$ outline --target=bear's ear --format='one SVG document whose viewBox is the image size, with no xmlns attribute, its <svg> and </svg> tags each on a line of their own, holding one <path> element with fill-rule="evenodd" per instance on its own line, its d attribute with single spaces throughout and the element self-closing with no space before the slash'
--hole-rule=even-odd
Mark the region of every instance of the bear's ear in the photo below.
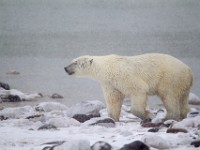
<svg viewBox="0 0 200 150">
<path fill-rule="evenodd" d="M 93 59 L 90 60 L 90 66 L 93 62 Z"/>
</svg>

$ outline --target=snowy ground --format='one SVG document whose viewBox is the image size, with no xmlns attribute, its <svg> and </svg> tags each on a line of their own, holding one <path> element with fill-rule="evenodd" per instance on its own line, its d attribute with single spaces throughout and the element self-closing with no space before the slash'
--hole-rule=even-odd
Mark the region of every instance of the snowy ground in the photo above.
<svg viewBox="0 0 200 150">
<path fill-rule="evenodd" d="M 70 107 L 64 105 L 56 102 L 42 102 L 35 106 L 29 106 L 10 108 L 5 108 L 0 111 L 1 120 L 0 123 L 0 146 L 2 150 L 14 150 L 18 149 L 23 150 L 41 150 L 52 144 L 48 142 L 54 142 L 53 144 L 65 141 L 65 143 L 59 146 L 54 148 L 54 150 L 63 150 L 61 149 L 70 150 L 89 150 L 94 143 L 98 141 L 104 141 L 110 144 L 114 150 L 120 148 L 124 145 L 134 141 L 139 140 L 147 144 L 152 150 L 157 149 L 188 150 L 198 150 L 194 146 L 190 145 L 192 141 L 199 140 L 200 138 L 200 130 L 198 130 L 200 123 L 200 116 L 199 107 L 192 109 L 194 113 L 190 114 L 187 119 L 174 124 L 173 127 L 186 129 L 189 133 L 166 133 L 168 127 L 160 127 L 158 132 L 148 132 L 149 128 L 142 127 L 140 124 L 140 120 L 131 114 L 127 112 L 128 108 L 127 106 L 123 106 L 120 121 L 115 124 L 106 123 L 108 124 L 91 125 L 94 121 L 107 117 L 106 109 L 103 103 L 99 101 L 84 101 Z M 84 114 L 94 114 L 100 112 L 101 117 L 93 118 L 83 123 L 81 123 L 70 117 L 81 112 Z M 38 128 L 46 124 L 56 125 L 57 129 L 38 130 Z M 156 116 L 163 116 L 164 112 L 160 111 Z M 50 144 L 43 144 L 48 143 Z"/>
</svg>

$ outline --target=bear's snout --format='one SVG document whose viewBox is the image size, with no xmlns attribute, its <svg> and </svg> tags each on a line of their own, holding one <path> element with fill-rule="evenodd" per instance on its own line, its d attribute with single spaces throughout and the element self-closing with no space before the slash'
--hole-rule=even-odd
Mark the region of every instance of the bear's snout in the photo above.
<svg viewBox="0 0 200 150">
<path fill-rule="evenodd" d="M 68 67 L 65 67 L 64 69 L 68 74 L 69 75 L 75 74 L 74 73 L 74 71 Z"/>
</svg>

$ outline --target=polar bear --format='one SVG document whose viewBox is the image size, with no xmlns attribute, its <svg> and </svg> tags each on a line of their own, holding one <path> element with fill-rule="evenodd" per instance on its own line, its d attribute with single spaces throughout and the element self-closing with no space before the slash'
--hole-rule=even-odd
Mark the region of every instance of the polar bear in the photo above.
<svg viewBox="0 0 200 150">
<path fill-rule="evenodd" d="M 103 92 L 109 116 L 115 120 L 115 121 L 119 121 L 119 118 L 124 97 L 131 97 L 131 112 L 136 116 L 142 119 L 146 119 L 150 118 L 150 113 L 146 109 L 147 101 L 147 97 L 151 95 L 155 95 L 159 96 L 163 103 L 167 111 L 167 115 L 165 119 L 170 119 L 179 120 L 185 118 L 189 110 L 188 101 L 188 96 L 192 85 L 193 79 L 192 72 L 189 67 L 179 60 L 167 54 L 151 53 L 144 54 L 135 56 L 121 56 L 117 55 L 95 56 L 82 56 L 77 58 L 73 60 L 71 64 L 65 67 L 65 71 L 70 75 L 74 75 L 80 77 L 87 77 L 99 81 L 102 87 Z"/>
</svg>

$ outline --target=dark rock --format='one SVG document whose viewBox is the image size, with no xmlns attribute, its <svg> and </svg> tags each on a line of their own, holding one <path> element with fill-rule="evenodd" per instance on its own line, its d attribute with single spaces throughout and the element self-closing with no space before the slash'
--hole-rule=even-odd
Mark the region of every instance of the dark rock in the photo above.
<svg viewBox="0 0 200 150">
<path fill-rule="evenodd" d="M 0 87 L 6 90 L 10 90 L 10 86 L 8 84 L 1 82 L 0 83 Z"/>
<path fill-rule="evenodd" d="M 1 115 L 0 118 L 1 122 L 3 120 L 7 120 L 9 118 Z"/>
<path fill-rule="evenodd" d="M 25 119 L 30 119 L 37 118 L 45 115 L 41 114 L 36 114 L 38 115 L 34 115 L 26 117 Z"/>
<path fill-rule="evenodd" d="M 200 140 L 196 140 L 192 142 L 191 141 L 191 145 L 194 145 L 194 147 L 200 147 Z"/>
<path fill-rule="evenodd" d="M 50 96 L 50 97 L 54 99 L 63 99 L 64 97 L 59 94 L 55 93 Z"/>
<path fill-rule="evenodd" d="M 164 123 L 156 123 L 149 122 L 145 123 L 141 123 L 142 128 L 143 127 L 148 127 L 146 128 L 153 127 L 159 127 Z"/>
<path fill-rule="evenodd" d="M 147 131 L 149 132 L 158 132 L 159 130 L 158 126 L 157 128 L 152 128 Z"/>
<path fill-rule="evenodd" d="M 41 145 L 48 145 L 50 146 L 46 146 L 41 150 L 54 150 L 54 148 L 63 144 L 64 143 L 66 142 L 64 141 L 55 141 L 51 142 L 48 142 Z"/>
<path fill-rule="evenodd" d="M 187 133 L 189 132 L 185 129 L 179 128 L 169 128 L 169 130 L 168 128 L 166 132 L 169 133 L 177 133 L 180 132 Z"/>
<path fill-rule="evenodd" d="M 49 129 L 53 130 L 57 130 L 57 127 L 51 124 L 44 124 L 46 125 L 43 125 L 37 129 L 40 130 L 49 130 Z"/>
<path fill-rule="evenodd" d="M 17 102 L 22 101 L 20 97 L 17 95 L 3 95 L 5 96 L 1 96 L 1 100 L 4 102 Z"/>
<path fill-rule="evenodd" d="M 91 118 L 89 119 L 93 118 L 100 117 L 100 114 L 96 113 L 98 114 L 90 114 L 87 116 Z"/>
<path fill-rule="evenodd" d="M 104 118 L 106 119 L 98 120 L 95 122 L 89 125 L 98 125 L 108 127 L 114 127 L 115 125 L 115 121 L 110 118 Z"/>
<path fill-rule="evenodd" d="M 191 111 L 193 112 L 189 112 L 187 116 L 189 118 L 195 117 L 199 115 L 200 115 L 200 112 L 198 111 Z"/>
<path fill-rule="evenodd" d="M 140 141 L 135 141 L 129 144 L 124 145 L 120 150 L 149 150 L 149 147 L 147 145 Z"/>
<path fill-rule="evenodd" d="M 86 121 L 91 119 L 88 115 L 82 114 L 77 114 L 72 117 L 73 118 L 82 123 Z"/>
<path fill-rule="evenodd" d="M 91 146 L 91 150 L 112 150 L 112 146 L 109 144 L 103 141 L 99 141 L 95 143 Z"/>
</svg>

